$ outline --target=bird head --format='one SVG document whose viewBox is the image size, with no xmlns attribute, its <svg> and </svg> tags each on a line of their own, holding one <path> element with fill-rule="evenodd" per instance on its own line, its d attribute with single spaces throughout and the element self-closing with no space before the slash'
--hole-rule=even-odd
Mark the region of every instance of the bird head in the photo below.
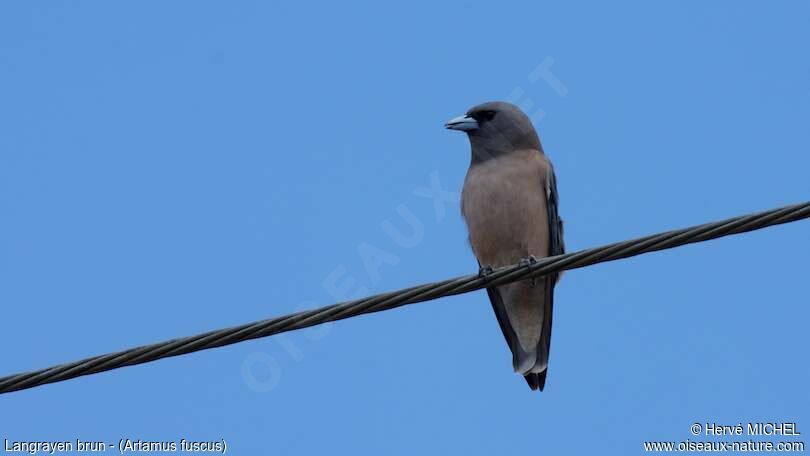
<svg viewBox="0 0 810 456">
<path fill-rule="evenodd" d="M 445 123 L 445 128 L 465 132 L 470 140 L 471 146 L 473 163 L 480 162 L 518 150 L 532 149 L 542 151 L 539 138 L 528 116 L 516 106 L 510 103 L 499 101 L 481 103 L 469 109 L 466 114 L 452 119 Z"/>
</svg>

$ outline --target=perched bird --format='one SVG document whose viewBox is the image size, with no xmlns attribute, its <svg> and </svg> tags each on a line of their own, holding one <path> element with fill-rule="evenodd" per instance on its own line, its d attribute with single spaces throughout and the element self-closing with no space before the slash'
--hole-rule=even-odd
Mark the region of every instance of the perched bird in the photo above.
<svg viewBox="0 0 810 456">
<path fill-rule="evenodd" d="M 483 274 L 491 272 L 492 268 L 523 262 L 534 262 L 537 258 L 564 253 L 563 228 L 558 212 L 558 199 L 555 176 L 552 165 L 544 153 L 538 136 L 529 118 L 515 105 L 504 102 L 488 102 L 473 107 L 464 115 L 446 122 L 445 128 L 466 132 L 471 145 L 471 161 L 462 189 L 461 210 L 468 227 L 470 244 Z M 560 275 L 550 275 L 489 288 L 487 292 L 499 324 L 513 355 L 513 369 L 523 376 L 532 390 L 543 390 L 547 374 L 551 334 L 554 287 Z"/>
</svg>

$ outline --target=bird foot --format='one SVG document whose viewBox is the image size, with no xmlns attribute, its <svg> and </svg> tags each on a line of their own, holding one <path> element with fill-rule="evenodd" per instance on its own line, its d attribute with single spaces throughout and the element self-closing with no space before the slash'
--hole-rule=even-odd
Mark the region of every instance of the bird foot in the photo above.
<svg viewBox="0 0 810 456">
<path fill-rule="evenodd" d="M 532 255 L 527 256 L 529 257 L 523 258 L 519 261 L 519 266 L 525 267 L 529 266 L 538 262 L 537 258 Z"/>
<path fill-rule="evenodd" d="M 538 262 L 537 258 L 532 255 L 527 256 L 529 257 L 523 258 L 519 261 L 518 265 L 522 267 L 528 267 Z M 530 282 L 532 287 L 536 286 L 536 278 L 532 277 Z"/>
<path fill-rule="evenodd" d="M 494 271 L 492 267 L 490 266 L 483 266 L 479 268 L 478 276 L 481 278 L 485 277 L 493 273 Z"/>
</svg>

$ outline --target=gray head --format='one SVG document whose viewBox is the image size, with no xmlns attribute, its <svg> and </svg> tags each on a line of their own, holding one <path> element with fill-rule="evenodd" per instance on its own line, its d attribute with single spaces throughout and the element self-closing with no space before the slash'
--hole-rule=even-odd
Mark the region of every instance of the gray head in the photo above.
<svg viewBox="0 0 810 456">
<path fill-rule="evenodd" d="M 480 104 L 469 109 L 465 115 L 452 119 L 445 124 L 445 128 L 467 132 L 470 141 L 473 165 L 517 150 L 529 149 L 542 151 L 539 138 L 528 116 L 515 105 L 505 102 L 496 101 Z"/>
</svg>

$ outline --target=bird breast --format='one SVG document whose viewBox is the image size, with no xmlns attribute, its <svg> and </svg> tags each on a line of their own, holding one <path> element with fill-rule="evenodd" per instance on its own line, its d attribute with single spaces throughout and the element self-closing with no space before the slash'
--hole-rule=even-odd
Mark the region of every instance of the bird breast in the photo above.
<svg viewBox="0 0 810 456">
<path fill-rule="evenodd" d="M 518 151 L 471 166 L 467 174 L 462 192 L 462 212 L 468 227 L 471 247 L 482 266 L 498 267 L 514 263 L 530 255 L 541 257 L 548 255 L 548 230 L 545 191 L 545 178 L 549 165 L 544 155 L 537 151 Z"/>
</svg>

